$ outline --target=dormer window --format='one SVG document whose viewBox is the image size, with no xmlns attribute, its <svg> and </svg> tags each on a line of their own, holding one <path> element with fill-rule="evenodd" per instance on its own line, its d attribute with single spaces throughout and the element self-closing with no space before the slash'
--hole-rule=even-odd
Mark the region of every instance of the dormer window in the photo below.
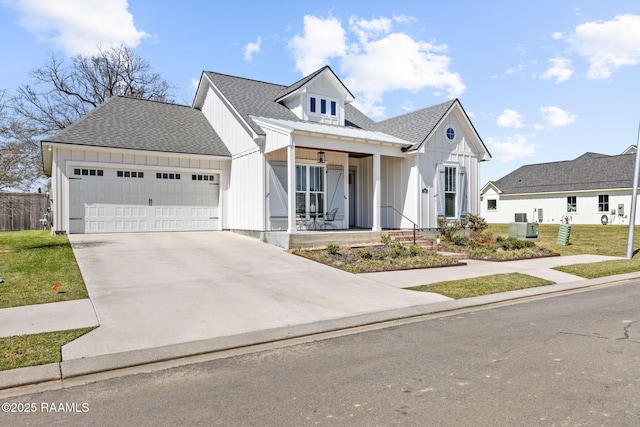
<svg viewBox="0 0 640 427">
<path fill-rule="evenodd" d="M 322 116 L 321 119 L 330 119 L 335 120 L 338 116 L 338 104 L 337 100 L 326 97 L 316 96 L 314 95 L 309 97 L 309 111 L 310 115 L 314 116 Z"/>
</svg>

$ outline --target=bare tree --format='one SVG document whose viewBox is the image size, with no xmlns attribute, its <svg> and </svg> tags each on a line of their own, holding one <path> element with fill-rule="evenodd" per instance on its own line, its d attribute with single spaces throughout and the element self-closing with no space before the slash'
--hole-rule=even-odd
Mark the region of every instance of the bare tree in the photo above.
<svg viewBox="0 0 640 427">
<path fill-rule="evenodd" d="M 61 130 L 111 97 L 121 95 L 161 101 L 171 102 L 172 98 L 169 92 L 172 88 L 167 81 L 163 80 L 160 74 L 153 72 L 149 63 L 128 47 L 121 46 L 104 49 L 100 47 L 98 54 L 90 57 L 79 55 L 70 59 L 70 63 L 66 63 L 55 55 L 51 55 L 47 64 L 30 73 L 35 82 L 34 86 L 24 85 L 19 88 L 13 106 L 16 114 L 21 117 L 42 135 Z"/>
<path fill-rule="evenodd" d="M 95 56 L 75 56 L 66 62 L 52 54 L 46 64 L 32 72 L 33 85 L 21 85 L 11 100 L 4 91 L 0 91 L 0 190 L 28 190 L 38 178 L 43 177 L 39 140 L 45 136 L 60 131 L 111 97 L 121 95 L 168 102 L 174 101 L 169 91 L 173 88 L 157 73 L 153 72 L 149 63 L 125 46 L 100 49 Z"/>
<path fill-rule="evenodd" d="M 11 115 L 5 91 L 1 91 L 0 96 L 0 191 L 28 191 L 30 186 L 41 176 L 41 166 L 39 146 L 34 138 L 34 131 Z"/>
</svg>

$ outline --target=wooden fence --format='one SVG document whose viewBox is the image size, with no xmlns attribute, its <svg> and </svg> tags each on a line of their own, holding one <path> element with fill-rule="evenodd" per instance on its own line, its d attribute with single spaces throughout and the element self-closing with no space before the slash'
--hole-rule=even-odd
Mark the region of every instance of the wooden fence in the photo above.
<svg viewBox="0 0 640 427">
<path fill-rule="evenodd" d="M 41 220 L 47 216 L 47 209 L 49 205 L 47 194 L 33 193 L 0 193 L 0 231 L 31 230 L 41 230 L 46 228 Z"/>
</svg>

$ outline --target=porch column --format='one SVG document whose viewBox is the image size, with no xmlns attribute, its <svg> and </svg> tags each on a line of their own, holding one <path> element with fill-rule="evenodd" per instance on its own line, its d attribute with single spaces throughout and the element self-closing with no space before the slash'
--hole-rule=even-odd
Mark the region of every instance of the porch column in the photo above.
<svg viewBox="0 0 640 427">
<path fill-rule="evenodd" d="M 288 198 L 288 214 L 287 231 L 291 234 L 296 232 L 296 163 L 295 146 L 291 140 L 287 148 L 287 186 L 288 190 L 287 194 Z"/>
<path fill-rule="evenodd" d="M 373 216 L 373 224 L 372 231 L 381 231 L 381 199 L 380 166 L 380 154 L 374 154 L 373 157 Z"/>
</svg>

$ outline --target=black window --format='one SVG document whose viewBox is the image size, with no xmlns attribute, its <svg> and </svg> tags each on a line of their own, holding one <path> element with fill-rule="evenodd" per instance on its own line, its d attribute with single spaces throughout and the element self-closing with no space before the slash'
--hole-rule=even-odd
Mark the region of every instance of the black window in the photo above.
<svg viewBox="0 0 640 427">
<path fill-rule="evenodd" d="M 598 211 L 601 212 L 609 212 L 609 196 L 607 195 L 599 195 L 598 198 Z"/>
<path fill-rule="evenodd" d="M 320 104 L 320 109 L 321 114 L 326 114 L 327 107 L 326 103 L 327 104 L 325 99 L 321 99 Z"/>
<path fill-rule="evenodd" d="M 88 176 L 89 172 L 88 169 L 82 169 L 81 174 L 84 176 Z"/>
<path fill-rule="evenodd" d="M 74 175 L 80 175 L 81 173 L 80 169 L 74 169 Z"/>
<path fill-rule="evenodd" d="M 337 114 L 337 105 L 336 101 L 331 101 L 330 106 L 330 111 L 332 116 L 336 116 Z"/>
<path fill-rule="evenodd" d="M 103 176 L 104 174 L 103 170 L 97 170 L 97 176 Z"/>
<path fill-rule="evenodd" d="M 310 100 L 310 111 L 314 113 L 316 112 L 316 99 L 315 97 L 311 97 Z"/>
<path fill-rule="evenodd" d="M 488 199 L 487 202 L 487 210 L 496 210 L 497 208 L 497 200 L 495 199 Z"/>
<path fill-rule="evenodd" d="M 142 178 L 144 177 L 144 173 L 142 172 L 138 172 L 138 178 Z"/>
<path fill-rule="evenodd" d="M 567 212 L 577 212 L 577 197 L 575 196 L 568 196 L 567 199 Z"/>
<path fill-rule="evenodd" d="M 181 175 L 179 174 L 175 174 L 175 179 L 181 179 Z"/>
<path fill-rule="evenodd" d="M 117 171 L 117 177 L 123 177 L 124 175 L 123 171 Z"/>
</svg>

